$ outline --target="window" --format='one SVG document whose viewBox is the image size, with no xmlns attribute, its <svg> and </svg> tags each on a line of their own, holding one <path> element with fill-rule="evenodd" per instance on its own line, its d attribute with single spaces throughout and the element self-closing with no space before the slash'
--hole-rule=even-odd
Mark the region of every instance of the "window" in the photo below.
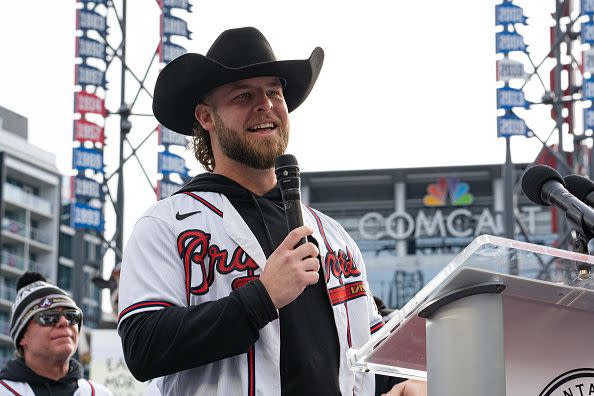
<svg viewBox="0 0 594 396">
<path fill-rule="evenodd" d="M 64 233 L 60 233 L 59 246 L 59 254 L 62 258 L 63 257 L 70 259 L 73 259 L 72 248 L 72 236 Z"/>
<path fill-rule="evenodd" d="M 72 289 L 72 268 L 62 265 L 58 264 L 58 280 L 57 282 L 59 287 L 65 290 L 70 292 Z"/>
</svg>

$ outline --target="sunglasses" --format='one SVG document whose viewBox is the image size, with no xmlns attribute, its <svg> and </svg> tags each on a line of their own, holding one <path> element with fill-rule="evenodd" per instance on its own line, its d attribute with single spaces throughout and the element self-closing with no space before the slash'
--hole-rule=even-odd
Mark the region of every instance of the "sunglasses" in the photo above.
<svg viewBox="0 0 594 396">
<path fill-rule="evenodd" d="M 52 326 L 56 325 L 59 321 L 61 316 L 64 316 L 68 322 L 68 325 L 80 324 L 82 317 L 82 313 L 80 310 L 70 309 L 65 310 L 48 310 L 37 313 L 33 316 L 33 320 L 42 326 Z"/>
</svg>

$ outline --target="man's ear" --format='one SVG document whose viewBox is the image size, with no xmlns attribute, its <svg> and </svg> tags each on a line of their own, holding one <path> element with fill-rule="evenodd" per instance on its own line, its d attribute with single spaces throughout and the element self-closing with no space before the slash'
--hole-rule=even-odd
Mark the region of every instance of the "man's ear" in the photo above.
<svg viewBox="0 0 594 396">
<path fill-rule="evenodd" d="M 213 108 L 203 103 L 201 103 L 196 106 L 194 115 L 197 121 L 205 130 L 210 131 L 214 130 L 214 121 L 213 117 L 211 113 Z"/>
</svg>

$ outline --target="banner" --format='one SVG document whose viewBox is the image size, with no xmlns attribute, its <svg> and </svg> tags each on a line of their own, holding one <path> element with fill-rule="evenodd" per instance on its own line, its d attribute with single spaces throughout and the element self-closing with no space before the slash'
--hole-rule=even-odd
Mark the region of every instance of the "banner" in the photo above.
<svg viewBox="0 0 594 396">
<path fill-rule="evenodd" d="M 99 143 L 104 144 L 104 128 L 94 123 L 88 121 L 84 119 L 74 120 L 74 140 L 81 142 L 89 141 L 95 143 Z"/>
<path fill-rule="evenodd" d="M 163 5 L 164 7 L 173 8 L 183 9 L 189 12 L 191 12 L 191 5 L 190 5 L 188 0 L 163 0 Z"/>
<path fill-rule="evenodd" d="M 514 51 L 519 51 L 526 52 L 528 46 L 524 44 L 524 40 L 522 36 L 515 32 L 509 32 L 505 31 L 496 34 L 496 52 L 505 54 Z"/>
<path fill-rule="evenodd" d="M 90 85 L 105 88 L 106 84 L 105 76 L 105 72 L 96 68 L 95 67 L 83 64 L 75 65 L 75 85 L 79 85 L 84 86 Z"/>
<path fill-rule="evenodd" d="M 159 152 L 158 159 L 158 172 L 164 175 L 172 173 L 176 173 L 182 175 L 187 175 L 188 169 L 185 165 L 185 160 L 181 157 L 167 151 Z"/>
<path fill-rule="evenodd" d="M 182 185 L 172 182 L 173 181 L 163 179 L 158 181 L 157 186 L 157 195 L 159 200 L 166 198 L 170 196 L 180 189 Z"/>
<path fill-rule="evenodd" d="M 526 73 L 524 68 L 524 64 L 518 61 L 513 60 L 509 59 L 502 59 L 496 61 L 496 76 L 498 81 L 508 82 L 515 79 L 521 80 L 525 80 L 528 78 L 528 74 Z"/>
<path fill-rule="evenodd" d="M 90 149 L 83 147 L 73 148 L 73 168 L 77 169 L 80 172 L 84 172 L 84 170 L 89 169 L 93 170 L 94 172 L 103 173 L 103 155 L 101 150 L 97 149 Z"/>
<path fill-rule="evenodd" d="M 93 329 L 91 333 L 91 348 L 90 379 L 102 384 L 112 391 L 113 394 L 119 396 L 133 396 L 144 395 L 148 383 L 143 383 L 136 380 L 129 371 L 126 365 L 123 354 L 121 340 L 116 330 L 97 330 Z"/>
<path fill-rule="evenodd" d="M 514 24 L 518 23 L 526 25 L 527 17 L 524 16 L 522 8 L 509 2 L 505 2 L 495 6 L 496 16 L 496 25 Z"/>
<path fill-rule="evenodd" d="M 105 36 L 107 33 L 107 17 L 100 14 L 94 11 L 82 9 L 77 10 L 76 26 L 77 30 L 83 30 L 81 31 L 92 30 L 97 31 L 100 35 Z"/>
<path fill-rule="evenodd" d="M 98 231 L 96 232 L 102 233 L 104 229 L 104 223 L 102 209 L 97 208 L 77 202 L 71 203 L 71 227 L 77 229 L 88 229 Z"/>
<path fill-rule="evenodd" d="M 180 18 L 175 17 L 170 15 L 163 15 L 163 35 L 171 35 L 182 36 L 190 39 L 190 32 L 187 27 L 187 22 Z"/>
<path fill-rule="evenodd" d="M 75 92 L 75 107 L 74 111 L 79 114 L 83 115 L 87 113 L 92 113 L 99 114 L 103 116 L 107 116 L 107 112 L 105 108 L 105 104 L 104 100 L 100 98 L 96 95 L 83 91 Z"/>
<path fill-rule="evenodd" d="M 175 145 L 179 146 L 186 147 L 188 143 L 188 138 L 184 135 L 175 132 L 159 124 L 158 131 L 158 144 L 167 146 L 171 145 Z"/>
<path fill-rule="evenodd" d="M 524 92 L 520 89 L 516 89 L 508 87 L 505 87 L 497 89 L 497 108 L 508 109 L 515 107 L 519 107 L 528 108 L 531 104 L 531 102 L 526 101 L 524 96 Z"/>
<path fill-rule="evenodd" d="M 70 198 L 78 201 L 86 201 L 92 199 L 98 199 L 103 201 L 104 195 L 101 184 L 95 180 L 87 178 L 81 175 L 76 176 L 71 176 L 71 182 L 70 180 L 71 188 L 70 187 L 71 194 Z"/>
<path fill-rule="evenodd" d="M 507 137 L 520 135 L 521 136 L 528 136 L 530 131 L 527 127 L 524 120 L 512 113 L 497 118 L 497 125 L 498 137 Z"/>
<path fill-rule="evenodd" d="M 170 42 L 163 42 L 160 47 L 161 51 L 160 52 L 160 61 L 164 63 L 168 63 L 174 59 L 186 53 L 188 51 L 184 47 Z"/>
<path fill-rule="evenodd" d="M 85 58 L 90 57 L 105 60 L 106 56 L 106 44 L 96 40 L 84 36 L 76 38 L 76 50 L 75 57 Z"/>
</svg>

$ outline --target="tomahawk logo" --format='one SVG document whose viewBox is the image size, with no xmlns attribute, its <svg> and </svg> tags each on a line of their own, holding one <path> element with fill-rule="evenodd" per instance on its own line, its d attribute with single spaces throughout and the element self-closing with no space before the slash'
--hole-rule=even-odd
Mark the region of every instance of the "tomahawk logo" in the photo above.
<svg viewBox="0 0 594 396">
<path fill-rule="evenodd" d="M 581 368 L 568 371 L 560 375 L 551 381 L 539 395 L 540 396 L 581 396 L 594 395 L 594 368 Z"/>
<path fill-rule="evenodd" d="M 47 297 L 46 297 L 39 303 L 39 307 L 42 308 L 46 308 L 51 306 L 53 302 L 53 300 Z"/>
</svg>

